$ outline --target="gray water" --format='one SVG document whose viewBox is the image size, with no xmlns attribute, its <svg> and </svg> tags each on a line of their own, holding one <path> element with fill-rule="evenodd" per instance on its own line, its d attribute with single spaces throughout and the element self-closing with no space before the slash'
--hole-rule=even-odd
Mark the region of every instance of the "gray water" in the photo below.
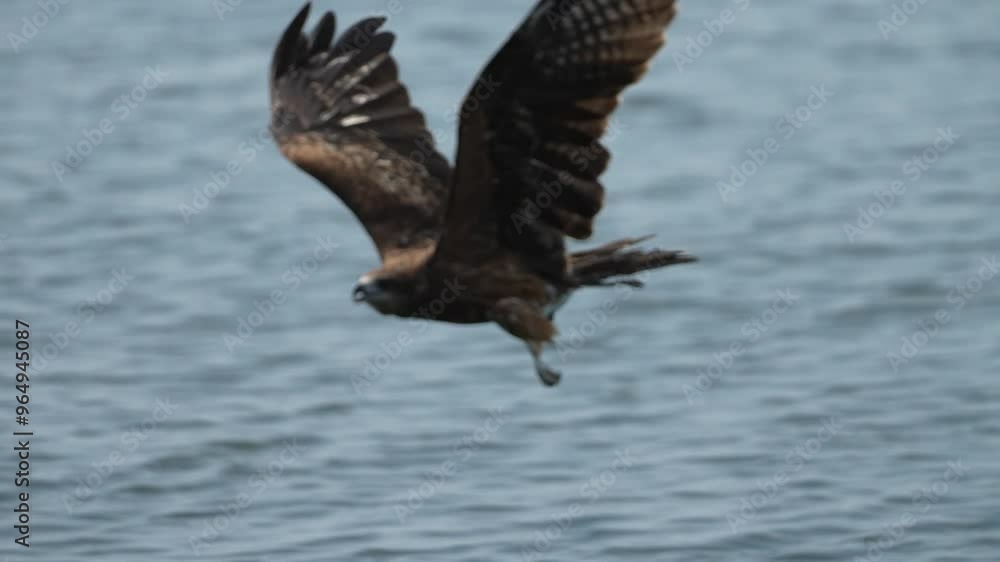
<svg viewBox="0 0 1000 562">
<path fill-rule="evenodd" d="M 700 255 L 701 263 L 652 273 L 643 291 L 579 292 L 558 316 L 562 345 L 552 359 L 565 378 L 555 390 L 539 385 L 523 346 L 494 326 L 416 326 L 352 304 L 348 293 L 358 275 L 377 264 L 371 244 L 344 206 L 257 137 L 267 122 L 266 72 L 272 47 L 299 3 L 245 0 L 220 19 L 210 0 L 70 2 L 15 53 L 8 35 L 41 8 L 28 0 L 0 4 L 2 90 L 0 241 L 0 348 L 14 350 L 13 319 L 28 321 L 32 333 L 30 549 L 14 544 L 14 437 L 0 445 L 0 532 L 7 560 L 387 561 L 391 560 L 928 561 L 997 560 L 1000 545 L 999 278 L 989 266 L 1000 248 L 1000 44 L 995 0 L 928 1 L 898 29 L 878 28 L 893 12 L 892 1 L 800 2 L 686 1 L 657 62 L 616 113 L 607 201 L 591 243 L 656 232 L 658 244 Z M 346 22 L 392 7 L 401 72 L 447 153 L 454 149 L 452 111 L 474 76 L 533 2 L 436 2 L 319 1 Z M 241 171 L 194 216 L 181 213 L 232 160 Z M 13 354 L 5 351 L 2 418 L 14 432 Z M 282 302 L 244 339 L 236 328 L 278 289 Z M 109 130 L 82 161 L 67 163 L 67 145 L 77 146 L 102 125 Z M 728 8 L 728 25 L 700 52 L 689 44 Z M 733 166 L 753 171 L 729 190 Z"/>
</svg>

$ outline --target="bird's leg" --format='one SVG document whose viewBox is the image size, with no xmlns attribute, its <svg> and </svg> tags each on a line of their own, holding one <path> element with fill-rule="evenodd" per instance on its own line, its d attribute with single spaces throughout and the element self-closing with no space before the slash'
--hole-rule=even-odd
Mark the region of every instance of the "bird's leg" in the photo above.
<svg viewBox="0 0 1000 562">
<path fill-rule="evenodd" d="M 518 298 L 508 297 L 496 302 L 491 312 L 491 318 L 509 333 L 522 340 L 526 343 L 531 353 L 536 371 L 542 382 L 548 386 L 553 386 L 558 383 L 561 377 L 560 373 L 550 368 L 542 361 L 541 356 L 544 346 L 552 340 L 556 333 L 555 327 L 541 308 L 530 302 Z"/>
<path fill-rule="evenodd" d="M 527 345 L 531 354 L 536 371 L 543 384 L 547 386 L 554 386 L 560 382 L 561 374 L 544 363 L 541 357 L 545 343 L 540 341 L 528 341 Z"/>
</svg>

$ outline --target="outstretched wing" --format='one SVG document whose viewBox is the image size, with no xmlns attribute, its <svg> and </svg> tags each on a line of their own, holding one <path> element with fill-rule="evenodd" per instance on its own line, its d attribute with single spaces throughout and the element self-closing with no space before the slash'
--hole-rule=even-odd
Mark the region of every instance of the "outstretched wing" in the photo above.
<svg viewBox="0 0 1000 562">
<path fill-rule="evenodd" d="M 602 206 L 604 189 L 599 180 L 609 161 L 609 152 L 600 141 L 622 91 L 644 74 L 650 60 L 665 42 L 664 30 L 675 15 L 675 0 L 542 0 L 485 69 L 463 103 L 459 147 L 444 232 L 437 251 L 440 258 L 476 262 L 498 248 L 515 252 L 540 273 L 559 279 L 565 274 L 564 234 L 581 240 L 591 235 L 593 219 Z"/>
<path fill-rule="evenodd" d="M 434 244 L 440 232 L 449 189 L 450 166 L 437 150 L 422 113 L 411 105 L 406 87 L 399 81 L 397 65 L 389 52 L 395 36 L 378 31 L 385 18 L 368 18 L 347 29 L 334 44 L 335 15 L 326 13 L 309 37 L 301 32 L 311 7 L 307 3 L 284 33 L 274 52 L 270 80 L 272 105 L 271 128 L 282 153 L 340 197 L 366 228 L 384 261 L 395 252 Z"/>
</svg>

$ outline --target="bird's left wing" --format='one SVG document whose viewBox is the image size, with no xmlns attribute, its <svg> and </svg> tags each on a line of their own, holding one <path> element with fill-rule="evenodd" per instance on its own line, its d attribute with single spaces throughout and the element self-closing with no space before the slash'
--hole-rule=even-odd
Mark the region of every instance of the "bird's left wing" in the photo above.
<svg viewBox="0 0 1000 562">
<path fill-rule="evenodd" d="M 378 31 L 385 18 L 368 18 L 352 26 L 334 43 L 335 15 L 326 13 L 309 37 L 302 32 L 310 8 L 307 3 L 284 33 L 275 50 L 270 74 L 271 110 L 271 129 L 282 153 L 340 197 L 366 228 L 384 261 L 397 252 L 434 245 L 440 232 L 449 186 L 450 166 L 437 150 L 422 113 L 411 105 L 406 87 L 399 81 L 397 65 L 390 53 L 394 35 Z"/>
<path fill-rule="evenodd" d="M 515 253 L 540 273 L 557 279 L 563 275 L 565 264 L 564 236 L 582 239 L 591 235 L 593 219 L 602 206 L 604 189 L 599 180 L 611 157 L 600 141 L 622 91 L 644 74 L 652 57 L 665 42 L 664 31 L 675 14 L 675 0 L 540 0 L 531 13 L 486 67 L 462 105 L 459 145 L 444 233 L 438 245 L 436 259 L 449 262 L 476 262 L 497 249 Z"/>
</svg>

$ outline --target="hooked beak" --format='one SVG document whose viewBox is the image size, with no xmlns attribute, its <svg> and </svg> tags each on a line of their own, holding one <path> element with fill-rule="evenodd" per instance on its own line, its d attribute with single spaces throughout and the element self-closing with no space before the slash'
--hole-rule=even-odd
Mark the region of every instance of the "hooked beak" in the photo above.
<svg viewBox="0 0 1000 562">
<path fill-rule="evenodd" d="M 359 284 L 355 286 L 352 292 L 352 300 L 357 303 L 366 302 L 381 292 L 379 290 L 375 283 L 366 283 L 364 284 Z"/>
</svg>

